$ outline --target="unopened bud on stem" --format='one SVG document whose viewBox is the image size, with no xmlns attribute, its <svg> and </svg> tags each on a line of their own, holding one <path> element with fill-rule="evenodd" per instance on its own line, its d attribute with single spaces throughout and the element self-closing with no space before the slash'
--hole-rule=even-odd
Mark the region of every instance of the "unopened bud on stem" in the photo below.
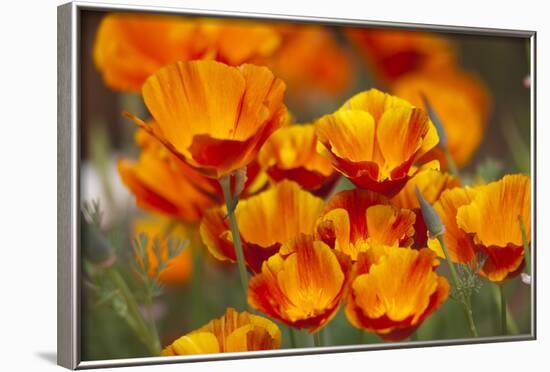
<svg viewBox="0 0 550 372">
<path fill-rule="evenodd" d="M 421 210 L 423 218 L 428 230 L 430 236 L 435 237 L 439 236 L 443 234 L 445 230 L 444 226 L 439 216 L 434 208 L 430 204 L 423 196 L 417 186 L 415 189 L 416 194 Z"/>
</svg>

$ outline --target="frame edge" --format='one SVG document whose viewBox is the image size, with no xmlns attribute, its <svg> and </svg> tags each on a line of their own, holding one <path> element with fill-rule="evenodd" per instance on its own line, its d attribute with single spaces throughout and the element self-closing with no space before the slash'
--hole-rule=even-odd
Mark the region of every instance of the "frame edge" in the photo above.
<svg viewBox="0 0 550 372">
<path fill-rule="evenodd" d="M 73 176 L 72 151 L 72 116 L 75 108 L 72 103 L 73 77 L 72 61 L 74 52 L 72 40 L 73 36 L 73 3 L 67 3 L 57 7 L 57 109 L 58 113 L 57 132 L 57 257 L 57 364 L 68 369 L 75 369 L 78 364 L 76 349 L 77 343 L 73 308 L 75 288 L 75 282 L 73 276 L 73 261 L 75 253 L 73 245 L 73 228 L 72 223 L 73 217 L 71 200 L 73 199 L 71 181 Z"/>
</svg>

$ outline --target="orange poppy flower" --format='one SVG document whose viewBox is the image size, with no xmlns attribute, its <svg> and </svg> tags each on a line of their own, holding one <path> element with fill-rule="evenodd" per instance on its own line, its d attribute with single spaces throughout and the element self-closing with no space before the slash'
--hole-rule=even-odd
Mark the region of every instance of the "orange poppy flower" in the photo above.
<svg viewBox="0 0 550 372">
<path fill-rule="evenodd" d="M 177 158 L 168 151 L 153 137 L 143 130 L 139 129 L 136 133 L 136 142 L 143 148 L 138 161 L 123 158 L 118 161 L 118 171 L 123 182 L 130 191 L 134 194 L 137 206 L 143 209 L 189 223 L 199 222 L 202 217 L 204 210 L 223 203 L 223 195 L 221 187 L 217 181 L 206 177 Z M 254 160 L 247 168 L 247 178 L 240 198 L 245 198 L 261 190 L 267 183 L 267 176 L 260 168 L 258 163 Z"/>
<path fill-rule="evenodd" d="M 236 208 L 235 213 L 241 236 L 245 261 L 252 272 L 259 272 L 263 261 L 279 251 L 282 244 L 293 238 L 300 233 L 312 233 L 317 219 L 321 214 L 324 206 L 323 200 L 301 189 L 298 184 L 290 181 L 283 181 L 266 191 L 239 202 Z M 224 206 L 206 211 L 200 227 L 201 236 L 210 253 L 219 260 L 235 262 L 236 258 L 229 222 L 226 218 L 226 209 Z"/>
<path fill-rule="evenodd" d="M 180 61 L 203 59 L 215 59 L 231 65 L 239 65 L 246 62 L 254 62 L 270 55 L 278 46 L 280 42 L 279 34 L 267 26 L 245 21 L 231 22 L 206 19 L 195 19 L 164 15 L 150 15 L 127 13 L 113 13 L 104 17 L 98 29 L 94 47 L 94 60 L 107 85 L 116 90 L 139 92 L 146 79 L 160 67 Z"/>
<path fill-rule="evenodd" d="M 425 108 L 422 96 L 424 95 L 441 121 L 447 137 L 447 146 L 455 162 L 459 166 L 467 165 L 482 141 L 487 123 L 486 118 L 488 114 L 489 96 L 486 88 L 478 78 L 471 74 L 453 68 L 433 74 L 428 73 L 410 74 L 396 81 L 392 90 L 395 95 L 407 100 L 416 106 Z M 434 149 L 435 153 L 431 157 L 438 158 L 444 164 L 444 158 L 439 149 Z M 464 135 L 467 131 L 468 135 Z"/>
<path fill-rule="evenodd" d="M 524 254 L 523 241 L 519 221 L 519 217 L 523 219 L 527 238 L 530 244 L 530 178 L 525 175 L 505 175 L 501 180 L 476 188 L 472 202 L 459 208 L 456 217 L 458 225 L 464 232 L 473 235 L 473 241 L 477 248 L 486 254 L 487 258 L 481 272 L 491 280 L 498 282 L 518 274 L 524 261 Z"/>
<path fill-rule="evenodd" d="M 206 325 L 179 338 L 169 345 L 162 351 L 162 355 L 167 356 L 202 354 L 230 352 L 238 352 L 268 350 L 280 348 L 281 342 L 281 332 L 277 325 L 269 319 L 246 312 L 237 313 L 234 308 L 228 308 L 225 313 L 221 318 L 212 320 Z"/>
<path fill-rule="evenodd" d="M 392 196 L 399 192 L 405 184 L 418 170 L 412 165 L 427 152 L 436 146 L 439 140 L 436 129 L 424 110 L 415 107 L 401 99 L 373 89 L 356 95 L 350 99 L 335 113 L 323 116 L 315 124 L 317 136 L 322 144 L 323 154 L 329 158 L 336 169 L 359 187 Z"/>
<path fill-rule="evenodd" d="M 354 189 L 340 192 L 332 197 L 326 206 L 324 215 L 318 220 L 316 228 L 318 238 L 336 250 L 345 254 L 355 261 L 360 252 L 368 249 L 373 245 L 381 244 L 393 246 L 411 244 L 414 231 L 415 214 L 411 210 L 395 208 L 384 196 L 367 190 Z"/>
<path fill-rule="evenodd" d="M 185 247 L 177 256 L 170 258 L 168 243 L 169 239 L 175 239 L 183 243 L 189 239 L 189 234 L 182 225 L 172 225 L 169 219 L 158 218 L 143 218 L 134 220 L 133 234 L 136 238 L 141 234 L 145 234 L 147 238 L 147 248 L 146 246 L 148 264 L 147 271 L 148 276 L 152 278 L 157 278 L 160 283 L 167 285 L 178 285 L 187 282 L 191 277 L 193 269 L 192 264 L 192 255 L 189 247 Z M 161 264 L 165 267 L 158 270 Z M 162 262 L 159 262 L 159 255 Z"/>
<path fill-rule="evenodd" d="M 448 40 L 436 34 L 415 31 L 393 30 L 381 30 L 354 28 L 347 30 L 347 34 L 364 57 L 379 78 L 386 82 L 390 82 L 411 72 L 426 71 L 436 71 L 454 63 L 455 53 L 453 46 Z"/>
<path fill-rule="evenodd" d="M 345 311 L 348 319 L 355 327 L 375 333 L 386 341 L 398 341 L 409 337 L 423 321 L 439 308 L 442 303 L 447 299 L 449 291 L 449 285 L 446 279 L 436 273 L 435 269 L 439 263 L 434 253 L 428 249 L 414 250 L 415 249 L 383 246 L 374 246 L 366 252 L 362 252 L 352 270 L 350 281 L 350 289 L 347 295 Z"/>
<path fill-rule="evenodd" d="M 432 205 L 439 200 L 440 196 L 445 190 L 460 186 L 460 181 L 458 178 L 435 169 L 425 169 L 420 171 L 410 179 L 402 190 L 395 196 L 391 199 L 391 203 L 401 208 L 411 209 L 416 214 L 416 218 L 414 228 L 415 231 L 413 247 L 423 248 L 427 246 L 428 242 L 428 234 L 427 227 L 424 221 L 416 195 L 415 189 L 418 188 L 426 200 Z"/>
<path fill-rule="evenodd" d="M 285 116 L 286 109 L 282 102 L 285 89 L 284 83 L 273 75 L 267 68 L 250 65 L 244 65 L 238 68 L 211 61 L 180 62 L 161 68 L 144 83 L 142 92 L 145 103 L 154 118 L 151 126 L 132 116 L 136 123 L 155 137 L 178 158 L 190 165 L 206 176 L 218 179 L 246 166 L 253 161 L 264 142 L 280 125 Z"/>
<path fill-rule="evenodd" d="M 456 187 L 442 192 L 438 200 L 433 205 L 445 228 L 443 238 L 448 250 L 451 260 L 458 263 L 466 264 L 472 261 L 476 255 L 476 248 L 471 236 L 462 230 L 458 225 L 456 216 L 459 209 L 460 208 L 471 203 L 475 194 L 475 190 L 469 187 L 465 188 Z M 437 253 L 438 257 L 445 258 L 444 253 L 438 241 L 436 238 L 428 240 L 428 247 Z"/>
<path fill-rule="evenodd" d="M 314 126 L 310 124 L 303 125 L 291 125 L 283 126 L 271 135 L 260 151 L 258 156 L 258 160 L 262 167 L 274 181 L 280 181 L 284 179 L 288 179 L 296 182 L 306 189 L 311 190 L 316 190 L 335 177 L 332 177 L 335 173 L 329 160 L 322 156 L 317 151 L 317 139 Z"/>
<path fill-rule="evenodd" d="M 143 209 L 191 223 L 200 221 L 203 211 L 217 204 L 211 188 L 206 178 L 188 166 L 175 168 L 169 159 L 170 155 L 157 144 L 146 145 L 137 162 L 129 159 L 119 159 L 118 164 L 118 171 L 123 182 L 134 195 L 138 206 Z M 140 135 L 142 141 L 148 141 L 144 137 Z M 151 137 L 145 133 L 144 136 Z"/>
<path fill-rule="evenodd" d="M 279 252 L 263 263 L 261 272 L 250 279 L 248 293 L 248 301 L 251 306 L 280 321 L 292 327 L 303 329 L 308 329 L 311 334 L 327 324 L 336 313 L 345 290 L 348 262 L 343 256 L 338 256 L 331 248 L 321 241 L 317 241 L 310 235 L 301 234 L 289 241 L 282 246 Z"/>
<path fill-rule="evenodd" d="M 282 40 L 280 47 L 269 61 L 268 64 L 278 76 L 282 78 L 288 85 L 294 99 L 301 100 L 306 93 L 315 94 L 322 92 L 329 95 L 337 95 L 342 93 L 349 85 L 351 81 L 351 65 L 349 57 L 346 52 L 338 43 L 336 39 L 328 29 L 316 26 L 309 26 L 286 25 L 277 27 Z"/>
</svg>

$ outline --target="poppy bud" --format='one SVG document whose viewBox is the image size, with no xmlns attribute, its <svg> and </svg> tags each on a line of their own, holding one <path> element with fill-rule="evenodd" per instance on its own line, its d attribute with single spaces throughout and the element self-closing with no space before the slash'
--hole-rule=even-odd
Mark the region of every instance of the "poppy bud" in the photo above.
<svg viewBox="0 0 550 372">
<path fill-rule="evenodd" d="M 435 210 L 428 202 L 423 196 L 418 187 L 415 189 L 417 198 L 418 199 L 422 214 L 430 235 L 434 237 L 440 236 L 444 233 L 445 229 L 439 216 Z"/>
</svg>

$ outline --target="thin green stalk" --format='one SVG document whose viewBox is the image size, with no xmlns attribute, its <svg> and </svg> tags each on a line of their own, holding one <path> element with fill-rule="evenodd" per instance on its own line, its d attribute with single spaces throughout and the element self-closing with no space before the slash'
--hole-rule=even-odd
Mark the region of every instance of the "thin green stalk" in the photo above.
<svg viewBox="0 0 550 372">
<path fill-rule="evenodd" d="M 228 216 L 230 223 L 230 227 L 235 250 L 236 254 L 240 277 L 242 288 L 243 288 L 245 305 L 247 302 L 248 280 L 248 276 L 245 263 L 242 245 L 237 221 L 234 210 L 239 200 L 233 200 L 229 179 L 228 177 L 225 181 L 221 180 L 220 181 L 227 209 Z"/>
<path fill-rule="evenodd" d="M 439 235 L 437 238 L 441 246 L 447 262 L 451 272 L 451 278 L 453 282 L 454 287 L 457 291 L 460 297 L 460 301 L 463 307 L 468 323 L 471 335 L 477 338 L 478 334 L 473 317 L 470 300 L 463 297 L 463 295 L 458 292 L 459 284 L 459 279 L 454 264 L 451 259 L 445 242 L 443 238 L 443 235 Z"/>
<path fill-rule="evenodd" d="M 510 308 L 507 303 L 506 309 L 507 313 L 506 317 L 508 334 L 513 335 L 519 334 L 519 329 L 517 324 L 515 320 L 512 315 Z M 499 285 L 491 286 L 493 299 L 494 299 L 496 309 L 499 314 L 501 310 L 500 297 L 500 292 Z M 499 333 L 501 328 L 500 323 L 500 315 L 496 320 L 497 333 Z"/>
<path fill-rule="evenodd" d="M 295 331 L 294 330 L 292 327 L 288 326 L 287 328 L 289 332 L 290 343 L 292 348 L 296 348 L 297 347 Z"/>
<path fill-rule="evenodd" d="M 524 251 L 525 269 L 526 274 L 530 275 L 531 271 L 531 262 L 529 244 L 526 232 L 525 226 L 523 220 L 521 216 L 518 217 L 518 218 L 520 226 L 521 232 Z"/>
<path fill-rule="evenodd" d="M 504 290 L 504 285 L 502 284 L 498 284 L 500 297 L 500 311 L 501 329 L 501 333 L 502 335 L 506 335 L 508 334 L 507 325 L 507 308 Z"/>
<path fill-rule="evenodd" d="M 193 324 L 198 325 L 200 324 L 201 316 L 203 309 L 203 297 L 201 293 L 202 274 L 203 262 L 202 252 L 200 252 L 198 247 L 194 247 L 192 250 L 193 263 L 192 290 L 193 305 L 192 312 L 192 316 Z"/>
<path fill-rule="evenodd" d="M 314 344 L 316 347 L 320 347 L 322 346 L 322 342 L 321 335 L 320 331 L 317 331 L 317 332 L 313 334 L 313 340 Z"/>
<path fill-rule="evenodd" d="M 154 356 L 160 355 L 161 349 L 159 338 L 157 333 L 153 333 L 153 330 L 147 323 L 140 312 L 139 307 L 133 295 L 122 277 L 116 268 L 112 267 L 106 269 L 106 273 L 110 278 L 122 295 L 127 305 L 130 318 L 126 319 L 131 327 L 132 327 L 137 334 L 139 339 L 144 343 L 150 353 Z"/>
</svg>

